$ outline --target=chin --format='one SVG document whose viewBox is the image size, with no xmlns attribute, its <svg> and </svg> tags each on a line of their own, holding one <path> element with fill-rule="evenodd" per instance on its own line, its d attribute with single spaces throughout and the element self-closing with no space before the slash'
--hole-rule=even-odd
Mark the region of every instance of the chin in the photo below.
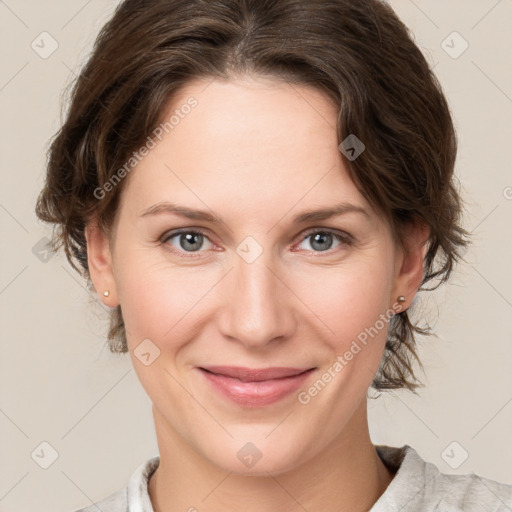
<svg viewBox="0 0 512 512">
<path fill-rule="evenodd" d="M 275 475 L 289 471 L 298 465 L 299 461 L 295 457 L 296 453 L 296 447 L 286 446 L 276 438 L 274 443 L 269 440 L 241 442 L 233 439 L 228 446 L 216 443 L 214 452 L 205 454 L 210 460 L 214 464 L 223 470 L 244 476 L 264 477 L 268 477 L 269 473 Z"/>
</svg>

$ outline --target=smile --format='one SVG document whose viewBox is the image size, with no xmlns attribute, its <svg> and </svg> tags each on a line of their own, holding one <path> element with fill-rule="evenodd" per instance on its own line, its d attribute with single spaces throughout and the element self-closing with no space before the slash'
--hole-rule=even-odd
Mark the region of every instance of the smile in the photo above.
<svg viewBox="0 0 512 512">
<path fill-rule="evenodd" d="M 214 391 L 239 405 L 251 408 L 267 406 L 277 402 L 299 389 L 317 368 L 306 369 L 308 370 L 275 368 L 259 370 L 221 367 L 210 367 L 208 370 L 204 368 L 197 368 Z M 211 368 L 223 368 L 222 373 L 213 373 Z M 229 372 L 231 375 L 224 374 Z"/>
</svg>

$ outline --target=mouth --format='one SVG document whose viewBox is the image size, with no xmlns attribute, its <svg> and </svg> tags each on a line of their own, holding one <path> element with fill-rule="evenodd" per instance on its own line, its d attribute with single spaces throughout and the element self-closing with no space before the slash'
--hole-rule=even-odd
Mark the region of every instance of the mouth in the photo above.
<svg viewBox="0 0 512 512">
<path fill-rule="evenodd" d="M 200 369 L 209 373 L 237 379 L 243 382 L 259 382 L 280 379 L 297 376 L 317 368 L 304 368 L 276 367 L 270 368 L 254 369 L 243 367 L 215 366 L 210 366 L 206 367 L 200 367 Z"/>
<path fill-rule="evenodd" d="M 250 408 L 261 407 L 273 404 L 285 398 L 302 386 L 317 368 L 286 368 L 280 367 L 276 368 L 254 369 L 238 367 L 210 367 L 196 367 L 213 390 L 237 405 Z"/>
</svg>

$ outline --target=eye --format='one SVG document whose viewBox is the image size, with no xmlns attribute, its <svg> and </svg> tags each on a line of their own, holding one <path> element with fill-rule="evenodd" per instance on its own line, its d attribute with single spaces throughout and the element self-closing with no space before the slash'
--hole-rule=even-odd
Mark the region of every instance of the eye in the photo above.
<svg viewBox="0 0 512 512">
<path fill-rule="evenodd" d="M 340 233 L 329 230 L 318 230 L 310 232 L 303 238 L 303 242 L 310 240 L 309 244 L 313 249 L 306 249 L 315 252 L 325 252 L 330 250 L 335 242 L 338 243 L 337 247 L 345 245 L 351 245 L 353 241 L 352 237 L 347 233 Z"/>
<path fill-rule="evenodd" d="M 204 250 L 212 249 L 214 245 L 205 233 L 200 230 L 187 228 L 166 233 L 161 240 L 167 250 L 184 255 L 189 254 L 191 258 L 194 253 L 200 253 Z M 334 231 L 325 229 L 316 229 L 303 236 L 301 244 L 309 240 L 310 248 L 304 250 L 317 253 L 324 252 L 332 253 L 333 244 L 338 244 L 334 247 L 349 246 L 353 244 L 353 237 L 347 233 Z"/>
<path fill-rule="evenodd" d="M 203 248 L 206 240 L 212 245 L 207 236 L 203 232 L 195 230 L 180 230 L 168 233 L 162 238 L 162 243 L 172 246 L 174 251 L 189 253 L 200 252 L 201 248 Z"/>
</svg>

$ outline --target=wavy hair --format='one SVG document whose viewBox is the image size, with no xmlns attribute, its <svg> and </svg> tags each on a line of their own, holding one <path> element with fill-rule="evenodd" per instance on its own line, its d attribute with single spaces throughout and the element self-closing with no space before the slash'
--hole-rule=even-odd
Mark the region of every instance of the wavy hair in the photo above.
<svg viewBox="0 0 512 512">
<path fill-rule="evenodd" d="M 399 243 L 403 238 L 403 227 L 409 222 L 422 222 L 431 230 L 425 255 L 422 286 L 433 279 L 437 286 L 447 280 L 466 243 L 468 234 L 460 225 L 461 201 L 453 175 L 457 142 L 449 108 L 439 83 L 405 25 L 384 1 L 372 0 L 126 0 L 120 3 L 109 21 L 102 27 L 91 53 L 72 86 L 65 121 L 49 146 L 46 181 L 35 208 L 39 219 L 54 224 L 52 242 L 54 250 L 63 247 L 70 264 L 90 282 L 84 228 L 94 214 L 107 234 L 115 215 L 124 181 L 98 199 L 96 191 L 105 185 L 158 125 L 164 108 L 171 97 L 192 79 L 206 77 L 228 79 L 248 73 L 318 88 L 339 106 L 337 130 L 339 144 L 351 133 L 365 143 L 365 151 L 356 160 L 345 159 L 353 181 L 366 199 L 387 219 Z M 413 372 L 414 359 L 422 366 L 415 349 L 418 335 L 431 334 L 430 327 L 420 327 L 405 310 L 391 317 L 383 359 L 371 386 L 378 390 L 405 388 L 413 391 L 422 385 Z M 112 311 L 108 340 L 111 352 L 128 351 L 121 306 Z"/>
</svg>

